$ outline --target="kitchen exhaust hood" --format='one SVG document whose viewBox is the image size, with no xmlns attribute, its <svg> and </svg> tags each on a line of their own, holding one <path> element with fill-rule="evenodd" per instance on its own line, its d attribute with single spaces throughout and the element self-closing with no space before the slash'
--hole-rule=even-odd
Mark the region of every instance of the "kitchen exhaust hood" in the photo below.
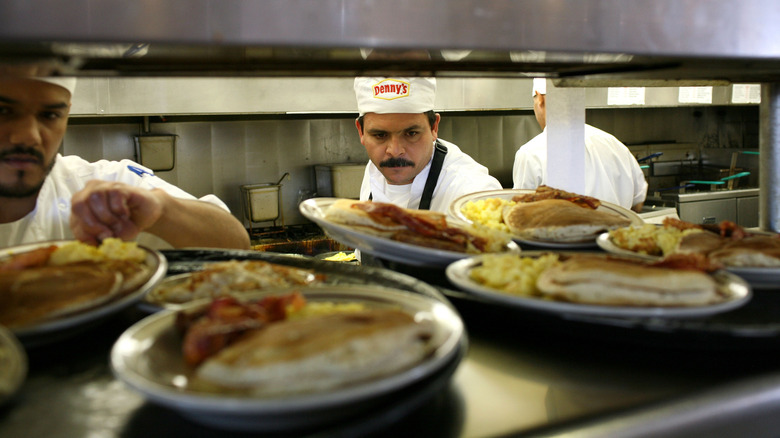
<svg viewBox="0 0 780 438">
<path fill-rule="evenodd" d="M 550 77 L 560 86 L 652 85 L 663 86 L 775 81 L 780 71 L 780 7 L 774 0 L 714 1 L 684 0 L 574 0 L 562 1 L 450 0 L 446 3 L 430 0 L 400 0 L 386 3 L 369 0 L 168 0 L 164 2 L 109 0 L 6 0 L 0 6 L 0 62 L 11 63 L 33 61 L 47 64 L 62 74 L 92 76 L 348 76 L 395 73 L 444 76 Z"/>
</svg>

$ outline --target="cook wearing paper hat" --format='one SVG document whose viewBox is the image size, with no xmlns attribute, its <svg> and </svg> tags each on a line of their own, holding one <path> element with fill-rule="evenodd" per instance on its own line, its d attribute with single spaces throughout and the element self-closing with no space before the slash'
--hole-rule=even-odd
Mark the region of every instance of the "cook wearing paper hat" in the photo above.
<svg viewBox="0 0 780 438">
<path fill-rule="evenodd" d="M 438 138 L 438 132 L 441 116 L 433 111 L 437 85 L 435 78 L 423 77 L 358 77 L 353 81 L 359 115 L 356 124 L 361 143 L 365 146 L 369 160 L 361 188 L 360 199 L 393 203 L 404 208 L 427 209 L 446 212 L 450 203 L 457 197 L 467 192 L 502 188 L 497 180 L 489 175 L 486 168 L 461 151 L 456 145 Z"/>
</svg>

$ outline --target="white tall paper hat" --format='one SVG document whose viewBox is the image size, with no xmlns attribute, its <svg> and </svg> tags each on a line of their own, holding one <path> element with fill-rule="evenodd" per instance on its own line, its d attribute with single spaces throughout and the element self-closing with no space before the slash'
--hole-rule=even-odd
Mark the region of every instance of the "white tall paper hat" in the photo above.
<svg viewBox="0 0 780 438">
<path fill-rule="evenodd" d="M 75 77 L 36 77 L 36 79 L 45 82 L 57 85 L 69 91 L 71 96 L 73 96 L 76 84 L 77 81 Z"/>
<path fill-rule="evenodd" d="M 532 97 L 536 95 L 537 91 L 540 94 L 546 94 L 546 79 L 544 78 L 534 78 L 533 80 L 532 93 Z"/>
<path fill-rule="evenodd" d="M 379 114 L 400 113 L 423 113 L 434 109 L 434 104 L 436 89 L 436 78 L 424 77 L 357 77 L 354 82 L 354 86 L 359 114 L 363 115 L 370 112 Z"/>
</svg>

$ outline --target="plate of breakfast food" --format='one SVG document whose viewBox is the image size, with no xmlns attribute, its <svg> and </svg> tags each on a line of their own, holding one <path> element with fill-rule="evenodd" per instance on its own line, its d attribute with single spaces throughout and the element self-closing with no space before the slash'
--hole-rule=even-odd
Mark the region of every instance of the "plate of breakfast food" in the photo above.
<svg viewBox="0 0 780 438">
<path fill-rule="evenodd" d="M 111 238 L 96 246 L 77 241 L 49 241 L 6 248 L 0 251 L 0 281 L 5 292 L 0 299 L 0 324 L 5 325 L 26 345 L 44 343 L 70 334 L 138 302 L 142 296 L 165 276 L 167 263 L 164 257 L 157 251 L 129 242 Z"/>
<path fill-rule="evenodd" d="M 193 301 L 208 298 L 216 298 L 229 295 L 238 296 L 255 293 L 268 288 L 278 288 L 311 286 L 324 283 L 327 277 L 325 273 L 312 269 L 286 265 L 263 260 L 244 260 L 232 259 L 230 260 L 202 263 L 195 271 L 168 276 L 148 292 L 142 300 L 142 307 L 150 311 L 156 311 L 164 309 L 176 310 Z"/>
<path fill-rule="evenodd" d="M 646 317 L 650 318 L 697 317 L 715 314 L 735 309 L 747 303 L 753 294 L 749 285 L 740 278 L 723 270 L 715 270 L 705 259 L 692 255 L 679 255 L 659 262 L 597 253 L 574 252 L 564 253 L 541 251 L 526 251 L 520 254 L 484 255 L 454 262 L 446 270 L 447 278 L 462 291 L 496 304 L 568 315 L 592 315 L 614 317 Z"/>
<path fill-rule="evenodd" d="M 516 242 L 546 248 L 584 248 L 597 246 L 596 239 L 602 233 L 609 230 L 626 226 L 644 224 L 643 220 L 633 211 L 598 199 L 545 186 L 541 186 L 535 190 L 517 189 L 494 190 L 478 192 L 460 197 L 451 204 L 448 212 L 449 216 L 458 220 L 509 233 Z"/>
<path fill-rule="evenodd" d="M 600 235 L 597 241 L 600 247 L 606 251 L 615 254 L 635 255 L 646 258 L 663 258 L 672 254 L 701 254 L 713 263 L 722 265 L 724 269 L 743 278 L 754 288 L 777 288 L 780 281 L 780 234 L 745 229 L 729 221 L 723 221 L 718 224 L 696 224 L 668 217 L 661 225 L 646 224 L 641 226 L 633 226 L 616 229 Z"/>
<path fill-rule="evenodd" d="M 466 342 L 463 323 L 457 313 L 447 303 L 408 291 L 369 285 L 322 285 L 292 289 L 271 289 L 238 298 L 227 296 L 193 302 L 176 311 L 164 311 L 150 315 L 126 330 L 112 348 L 110 361 L 113 374 L 153 402 L 173 409 L 196 422 L 218 428 L 246 431 L 288 431 L 331 423 L 372 408 L 389 396 L 424 381 L 460 358 Z"/>
<path fill-rule="evenodd" d="M 519 247 L 507 233 L 449 219 L 442 213 L 425 210 L 404 209 L 388 203 L 334 198 L 313 198 L 300 203 L 299 208 L 304 216 L 316 223 L 331 237 L 343 244 L 374 256 L 400 263 L 426 267 L 446 267 L 450 262 L 476 254 L 519 251 Z"/>
</svg>

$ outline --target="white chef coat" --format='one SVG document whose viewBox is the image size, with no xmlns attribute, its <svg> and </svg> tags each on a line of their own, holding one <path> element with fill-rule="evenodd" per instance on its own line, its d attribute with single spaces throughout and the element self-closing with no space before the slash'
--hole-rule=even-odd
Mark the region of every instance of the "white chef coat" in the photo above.
<svg viewBox="0 0 780 438">
<path fill-rule="evenodd" d="M 195 199 L 195 197 L 179 188 L 153 175 L 152 171 L 130 160 L 112 161 L 102 160 L 91 163 L 77 156 L 62 156 L 58 154 L 55 165 L 45 181 L 39 193 L 35 209 L 19 220 L 9 223 L 0 224 L 0 247 L 5 247 L 34 242 L 50 240 L 73 239 L 74 237 L 69 225 L 71 210 L 71 199 L 74 194 L 84 188 L 87 182 L 94 179 L 121 182 L 134 186 L 150 189 L 158 187 L 176 198 Z M 137 241 L 145 245 L 156 248 L 171 247 L 165 241 L 148 233 L 141 233 Z M 228 207 L 214 195 L 208 195 L 199 199 L 229 211 Z M 132 171 L 128 166 L 133 166 L 149 173 L 140 176 Z"/>
<path fill-rule="evenodd" d="M 600 200 L 619 205 L 625 208 L 644 202 L 648 186 L 638 162 L 625 145 L 612 135 L 595 127 L 585 124 L 585 189 L 580 194 L 594 197 Z M 513 181 L 515 189 L 534 189 L 547 182 L 547 128 L 541 133 L 519 148 L 516 153 L 513 168 Z"/>
<path fill-rule="evenodd" d="M 442 169 L 432 196 L 430 210 L 446 213 L 451 203 L 460 196 L 479 191 L 502 189 L 501 184 L 497 179 L 489 175 L 488 169 L 463 152 L 456 145 L 441 139 L 437 140 L 448 149 L 442 165 Z M 419 208 L 423 190 L 431 167 L 432 158 L 423 169 L 414 179 L 409 190 L 401 190 L 404 194 L 403 198 L 395 195 L 399 190 L 388 183 L 377 167 L 371 161 L 367 164 L 360 192 L 360 200 L 368 200 L 371 194 L 374 201 L 392 203 L 400 207 L 415 209 Z"/>
</svg>

